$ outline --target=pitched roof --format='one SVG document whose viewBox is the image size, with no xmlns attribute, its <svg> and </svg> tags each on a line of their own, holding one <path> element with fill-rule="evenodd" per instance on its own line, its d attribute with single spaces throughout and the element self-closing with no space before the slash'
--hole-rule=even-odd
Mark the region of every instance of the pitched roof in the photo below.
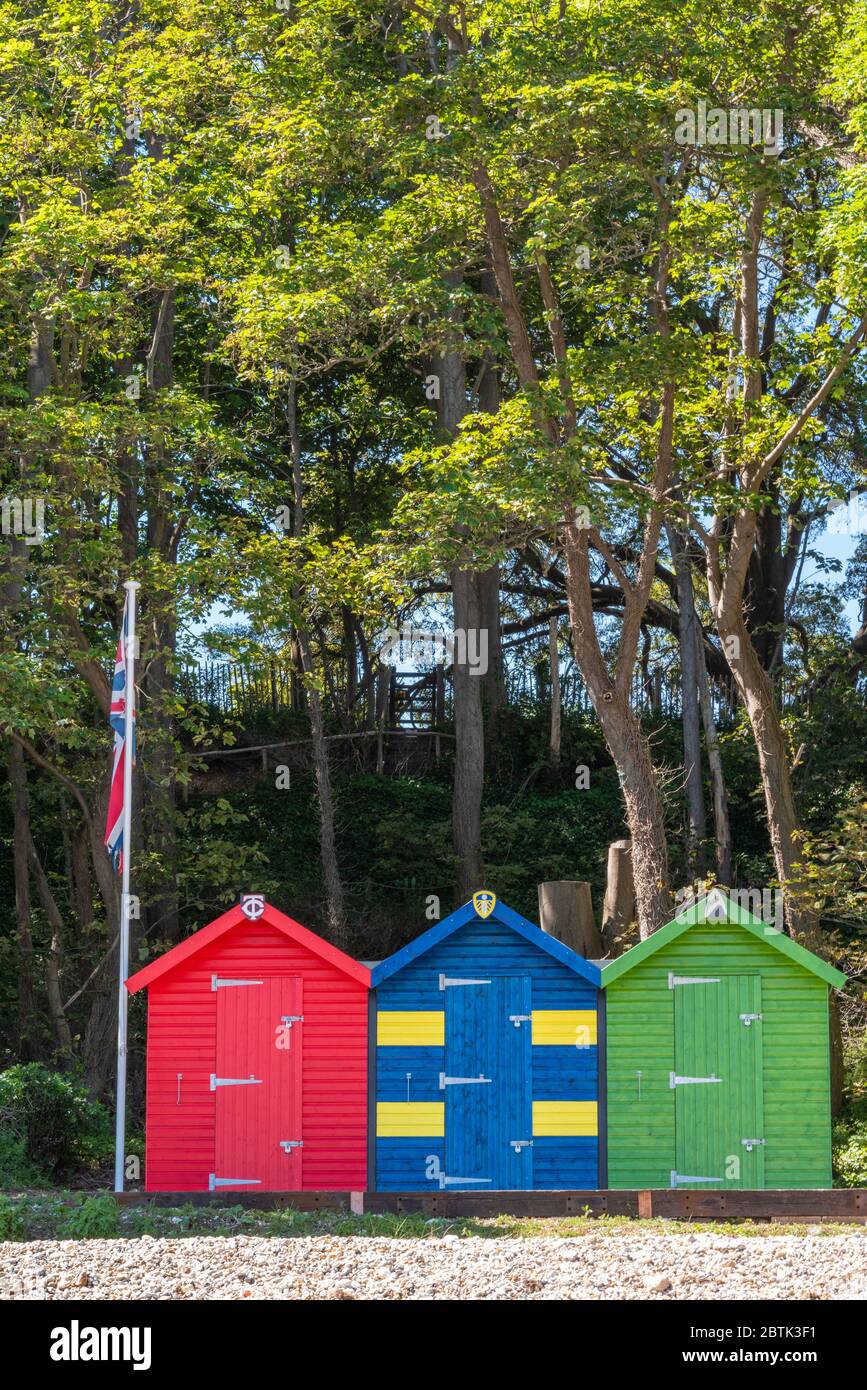
<svg viewBox="0 0 867 1390">
<path fill-rule="evenodd" d="M 183 941 L 130 977 L 125 983 L 131 995 L 149 985 L 216 941 L 227 932 L 242 924 L 249 926 L 254 925 L 239 903 L 221 916 Z M 370 971 L 345 953 L 266 902 L 260 917 L 255 919 L 255 923 L 263 922 L 275 928 L 300 945 L 306 948 L 366 987 L 370 987 Z"/>
<path fill-rule="evenodd" d="M 692 903 L 670 922 L 611 962 L 602 968 L 602 984 L 604 988 L 696 925 L 709 921 L 737 925 L 766 945 L 780 952 L 830 985 L 839 988 L 845 984 L 847 976 L 776 928 L 754 916 L 720 889 L 713 889 L 710 893 Z"/>
<path fill-rule="evenodd" d="M 585 959 L 498 900 L 489 917 L 514 931 L 598 988 L 600 984 L 601 973 L 598 967 Z M 371 987 L 376 986 L 444 940 L 473 919 L 482 921 L 471 900 L 391 956 L 374 967 L 371 973 Z"/>
</svg>

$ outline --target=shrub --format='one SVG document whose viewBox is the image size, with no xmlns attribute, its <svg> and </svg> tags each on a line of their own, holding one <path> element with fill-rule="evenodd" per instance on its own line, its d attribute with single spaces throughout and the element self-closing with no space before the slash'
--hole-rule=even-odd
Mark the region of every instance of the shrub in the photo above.
<svg viewBox="0 0 867 1390">
<path fill-rule="evenodd" d="M 59 1227 L 58 1235 L 64 1239 L 84 1239 L 110 1237 L 118 1234 L 120 1226 L 117 1202 L 110 1193 L 104 1192 L 86 1198 L 73 1209 Z"/>
<path fill-rule="evenodd" d="M 37 1062 L 13 1066 L 0 1075 L 0 1128 L 5 1140 L 7 1161 L 20 1161 L 55 1180 L 72 1171 L 106 1161 L 111 1155 L 111 1118 L 104 1106 L 89 1099 L 84 1089 L 66 1077 L 49 1071 Z"/>
<path fill-rule="evenodd" d="M 26 1229 L 24 1220 L 18 1205 L 5 1195 L 0 1194 L 0 1241 L 22 1240 L 26 1238 Z"/>
</svg>

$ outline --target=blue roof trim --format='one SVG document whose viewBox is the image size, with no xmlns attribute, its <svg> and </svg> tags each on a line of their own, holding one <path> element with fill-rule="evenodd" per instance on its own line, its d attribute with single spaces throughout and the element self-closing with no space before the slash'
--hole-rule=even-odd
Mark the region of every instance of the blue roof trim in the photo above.
<svg viewBox="0 0 867 1390">
<path fill-rule="evenodd" d="M 373 968 L 371 974 L 371 989 L 375 987 L 421 956 L 472 920 L 486 920 L 479 917 L 471 900 Z M 597 988 L 601 987 L 601 972 L 599 968 L 576 953 L 498 900 L 491 917 L 514 931 Z"/>
</svg>

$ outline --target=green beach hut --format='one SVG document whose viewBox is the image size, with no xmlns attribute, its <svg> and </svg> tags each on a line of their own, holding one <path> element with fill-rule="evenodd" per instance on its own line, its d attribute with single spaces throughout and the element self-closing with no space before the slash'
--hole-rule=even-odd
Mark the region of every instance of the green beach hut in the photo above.
<svg viewBox="0 0 867 1390">
<path fill-rule="evenodd" d="M 819 1188 L 831 1186 L 831 1134 L 829 1052 L 829 988 L 845 985 L 846 976 L 716 889 L 683 910 L 673 921 L 602 968 L 607 1044 L 607 1183 L 610 1188 Z"/>
</svg>

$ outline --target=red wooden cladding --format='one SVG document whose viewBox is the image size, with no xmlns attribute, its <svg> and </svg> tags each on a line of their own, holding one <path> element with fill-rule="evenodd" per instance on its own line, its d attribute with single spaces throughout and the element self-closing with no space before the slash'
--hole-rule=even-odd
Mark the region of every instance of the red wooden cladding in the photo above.
<svg viewBox="0 0 867 1390">
<path fill-rule="evenodd" d="M 366 1185 L 367 1048 L 369 971 L 266 904 L 261 918 L 250 922 L 238 906 L 129 980 L 130 993 L 148 987 L 146 1191 L 208 1191 L 210 1174 L 224 1178 L 261 1177 L 259 1188 L 241 1186 L 234 1190 L 363 1190 Z M 212 1078 L 233 1078 L 260 1078 L 262 1085 L 212 1086 Z M 213 986 L 214 979 L 257 979 L 262 985 Z M 303 1139 L 286 1154 L 279 1143 Z M 282 1019 L 303 1014 L 303 1022 L 282 1023 Z M 244 1169 L 252 1160 L 262 1171 Z"/>
</svg>

